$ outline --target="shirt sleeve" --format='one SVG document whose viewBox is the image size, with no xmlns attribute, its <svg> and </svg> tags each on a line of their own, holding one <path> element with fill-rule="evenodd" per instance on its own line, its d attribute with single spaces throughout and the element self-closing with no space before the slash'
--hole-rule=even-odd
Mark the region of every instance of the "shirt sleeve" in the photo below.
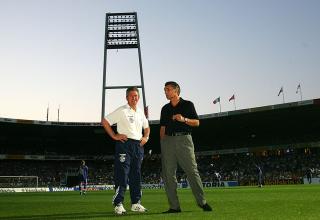
<svg viewBox="0 0 320 220">
<path fill-rule="evenodd" d="M 106 116 L 105 118 L 108 122 L 110 125 L 111 126 L 118 123 L 119 122 L 120 114 L 121 112 L 119 107 L 118 109 L 117 109 L 111 113 Z"/>
<path fill-rule="evenodd" d="M 149 127 L 149 123 L 144 114 L 143 115 L 143 127 L 144 129 Z"/>
<path fill-rule="evenodd" d="M 188 116 L 192 119 L 199 119 L 199 117 L 197 113 L 193 103 L 191 101 L 190 104 L 190 116 Z"/>
</svg>

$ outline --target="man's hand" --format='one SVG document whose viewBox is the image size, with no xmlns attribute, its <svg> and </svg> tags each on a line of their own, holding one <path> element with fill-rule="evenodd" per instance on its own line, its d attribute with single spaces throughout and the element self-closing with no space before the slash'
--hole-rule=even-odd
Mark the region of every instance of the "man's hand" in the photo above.
<svg viewBox="0 0 320 220">
<path fill-rule="evenodd" d="M 103 118 L 101 123 L 105 130 L 112 139 L 120 141 L 123 143 L 126 141 L 127 141 L 127 136 L 123 134 L 115 134 L 108 121 L 104 118 Z"/>
<path fill-rule="evenodd" d="M 147 137 L 142 137 L 140 141 L 140 146 L 144 146 L 147 142 L 149 138 Z"/>
<path fill-rule="evenodd" d="M 112 138 L 115 140 L 121 141 L 122 143 L 126 142 L 128 138 L 127 137 L 126 135 L 122 134 L 115 134 Z"/>
<path fill-rule="evenodd" d="M 172 120 L 175 120 L 180 122 L 184 122 L 185 118 L 180 114 L 177 114 L 172 116 Z"/>
</svg>

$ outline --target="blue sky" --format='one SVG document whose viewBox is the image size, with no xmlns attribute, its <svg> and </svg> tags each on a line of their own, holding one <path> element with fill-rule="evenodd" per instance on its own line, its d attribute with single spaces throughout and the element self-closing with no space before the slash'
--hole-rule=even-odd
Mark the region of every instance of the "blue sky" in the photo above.
<svg viewBox="0 0 320 220">
<path fill-rule="evenodd" d="M 50 108 L 49 120 L 57 121 L 57 110 L 60 104 L 60 121 L 96 122 L 100 120 L 102 83 L 105 12 L 137 12 L 138 16 L 147 105 L 149 106 L 150 119 L 159 119 L 161 107 L 167 102 L 163 90 L 165 81 L 176 80 L 182 88 L 181 96 L 194 102 L 198 114 L 206 114 L 219 112 L 219 105 L 213 105 L 212 101 L 220 95 L 222 111 L 230 111 L 234 109 L 233 102 L 227 101 L 235 92 L 237 109 L 241 109 L 282 103 L 282 96 L 277 96 L 282 85 L 284 88 L 285 102 L 299 101 L 301 97 L 296 93 L 297 85 L 301 83 L 303 99 L 320 98 L 320 90 L 318 85 L 320 81 L 320 1 L 316 0 L 161 0 L 77 0 L 0 0 L 0 117 L 40 120 L 45 120 L 48 103 Z M 136 49 L 108 51 L 108 66 L 107 85 L 138 84 L 139 80 L 138 55 Z M 114 90 L 107 93 L 106 108 L 107 113 L 126 103 L 124 90 Z"/>
</svg>

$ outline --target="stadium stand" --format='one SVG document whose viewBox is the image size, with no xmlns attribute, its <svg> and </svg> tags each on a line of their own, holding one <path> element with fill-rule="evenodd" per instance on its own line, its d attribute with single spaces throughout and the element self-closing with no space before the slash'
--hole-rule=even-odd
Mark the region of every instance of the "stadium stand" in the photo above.
<svg viewBox="0 0 320 220">
<path fill-rule="evenodd" d="M 214 181 L 213 172 L 218 170 L 224 180 L 237 180 L 242 185 L 251 185 L 256 184 L 256 176 L 254 164 L 259 163 L 264 170 L 265 184 L 276 184 L 301 183 L 307 169 L 312 167 L 315 176 L 319 175 L 320 137 L 320 99 L 303 101 L 205 115 L 200 115 L 200 127 L 193 130 L 193 136 L 199 169 L 201 173 L 203 181 Z M 54 122 L 0 118 L 0 176 L 19 175 L 26 175 L 39 176 L 39 185 L 58 185 L 65 184 L 65 176 L 69 169 L 77 168 L 80 160 L 86 160 L 90 169 L 89 176 L 89 182 L 96 184 L 112 184 L 114 143 L 104 131 L 100 123 Z M 144 182 L 149 183 L 160 183 L 160 166 L 159 121 L 150 121 L 151 131 L 150 141 L 145 145 L 145 158 L 142 169 Z M 185 175 L 179 170 L 179 180 L 185 180 Z"/>
</svg>

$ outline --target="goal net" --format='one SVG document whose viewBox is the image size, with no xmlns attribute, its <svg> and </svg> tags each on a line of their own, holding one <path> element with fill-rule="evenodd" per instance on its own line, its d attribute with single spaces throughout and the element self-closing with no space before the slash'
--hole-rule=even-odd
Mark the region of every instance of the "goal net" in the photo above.
<svg viewBox="0 0 320 220">
<path fill-rule="evenodd" d="M 38 176 L 0 176 L 0 188 L 25 188 L 34 187 L 38 187 Z"/>
</svg>

